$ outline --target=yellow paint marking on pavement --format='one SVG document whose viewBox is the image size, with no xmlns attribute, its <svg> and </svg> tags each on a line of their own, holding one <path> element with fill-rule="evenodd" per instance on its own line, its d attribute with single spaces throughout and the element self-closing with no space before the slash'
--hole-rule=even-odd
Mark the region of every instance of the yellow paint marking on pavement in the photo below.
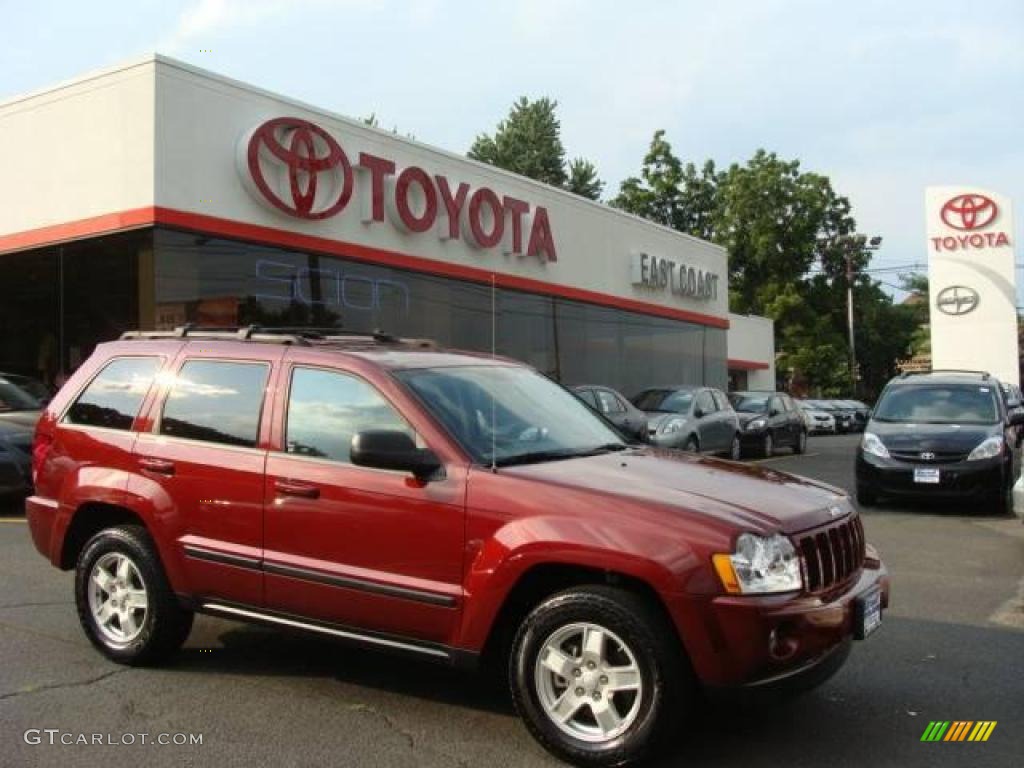
<svg viewBox="0 0 1024 768">
<path fill-rule="evenodd" d="M 24 518 L 0 518 L 0 523 L 25 523 L 28 521 Z"/>
</svg>

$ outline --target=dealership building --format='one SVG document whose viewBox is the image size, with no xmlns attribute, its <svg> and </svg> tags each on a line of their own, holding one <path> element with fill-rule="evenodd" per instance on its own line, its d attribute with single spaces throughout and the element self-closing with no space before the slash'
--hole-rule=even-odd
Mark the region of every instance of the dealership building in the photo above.
<svg viewBox="0 0 1024 768">
<path fill-rule="evenodd" d="M 51 381 L 77 366 L 97 343 L 129 329 L 169 329 L 187 323 L 209 326 L 317 327 L 431 338 L 443 345 L 497 353 L 521 359 L 566 384 L 608 384 L 630 395 L 644 387 L 676 383 L 774 389 L 773 329 L 770 320 L 728 314 L 728 258 L 724 249 L 560 190 L 157 55 L 0 103 L 0 371 L 29 374 Z"/>
</svg>

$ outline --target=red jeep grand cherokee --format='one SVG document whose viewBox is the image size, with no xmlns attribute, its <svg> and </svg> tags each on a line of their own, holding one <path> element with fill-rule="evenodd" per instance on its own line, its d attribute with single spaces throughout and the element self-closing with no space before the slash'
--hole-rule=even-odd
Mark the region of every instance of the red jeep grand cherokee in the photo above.
<svg viewBox="0 0 1024 768">
<path fill-rule="evenodd" d="M 174 332 L 134 333 L 100 347 L 46 408 L 33 447 L 35 494 L 26 502 L 34 544 L 57 568 L 76 569 L 75 595 L 83 630 L 99 650 L 118 663 L 147 664 L 175 651 L 187 638 L 195 611 L 304 630 L 451 663 L 471 664 L 486 656 L 507 661 L 514 702 L 534 737 L 555 755 L 583 765 L 619 765 L 644 755 L 703 687 L 740 686 L 793 679 L 805 687 L 838 670 L 852 643 L 875 629 L 888 602 L 888 577 L 846 495 L 833 488 L 779 472 L 629 444 L 573 395 L 525 365 L 386 337 L 286 335 L 250 329 L 217 333 L 186 328 Z"/>
</svg>

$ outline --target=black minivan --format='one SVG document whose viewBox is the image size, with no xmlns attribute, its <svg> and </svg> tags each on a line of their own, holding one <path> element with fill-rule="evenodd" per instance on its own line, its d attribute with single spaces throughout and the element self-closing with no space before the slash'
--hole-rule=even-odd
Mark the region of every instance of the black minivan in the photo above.
<svg viewBox="0 0 1024 768">
<path fill-rule="evenodd" d="M 985 372 L 937 371 L 924 374 L 904 374 L 890 382 L 882 392 L 865 430 L 856 458 L 856 482 L 858 503 L 871 506 L 880 496 L 934 498 L 962 501 L 969 505 L 965 512 L 981 508 L 1002 513 L 1012 512 L 1012 488 L 1020 473 L 1020 425 L 1024 424 L 1024 413 L 1015 402 L 1008 402 L 999 381 Z"/>
</svg>

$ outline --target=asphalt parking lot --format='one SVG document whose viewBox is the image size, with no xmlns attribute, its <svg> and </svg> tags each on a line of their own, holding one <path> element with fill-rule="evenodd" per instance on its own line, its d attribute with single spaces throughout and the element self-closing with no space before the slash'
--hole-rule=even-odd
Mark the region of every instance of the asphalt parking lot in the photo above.
<svg viewBox="0 0 1024 768">
<path fill-rule="evenodd" d="M 0 576 L 5 587 L 0 603 L 0 731 L 4 766 L 92 766 L 113 760 L 162 765 L 527 766 L 554 764 L 519 725 L 501 688 L 487 678 L 325 642 L 203 617 L 174 665 L 163 669 L 130 669 L 111 664 L 94 652 L 79 629 L 72 598 L 72 574 L 57 572 L 35 553 L 22 518 L 15 516 L 0 523 Z M 679 746 L 664 765 L 818 766 L 907 765 L 1019 766 L 1024 750 L 1024 525 L 1017 519 L 984 517 L 967 509 L 915 507 L 864 509 L 867 536 L 882 552 L 893 578 L 893 603 L 879 632 L 856 647 L 845 669 L 819 690 L 791 702 L 750 695 L 715 701 L 679 729 Z M 764 463 L 768 467 L 818 478 L 851 489 L 855 436 L 813 438 L 805 456 L 781 456 Z M 54 729 L 73 734 L 202 734 L 202 744 L 182 746 L 26 744 L 27 729 Z M 921 743 L 921 736 L 930 720 L 995 720 L 998 724 L 986 743 Z"/>
</svg>

